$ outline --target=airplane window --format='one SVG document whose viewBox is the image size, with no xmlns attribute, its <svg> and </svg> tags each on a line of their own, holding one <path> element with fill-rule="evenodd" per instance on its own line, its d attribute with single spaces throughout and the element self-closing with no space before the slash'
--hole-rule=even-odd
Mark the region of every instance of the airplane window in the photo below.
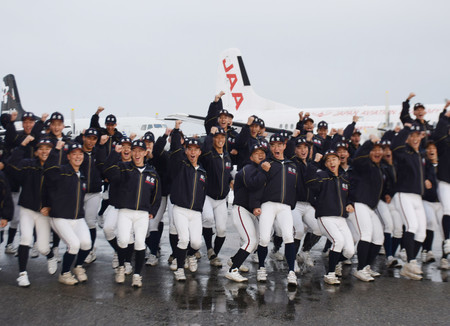
<svg viewBox="0 0 450 326">
<path fill-rule="evenodd" d="M 155 124 L 154 127 L 157 128 L 162 128 L 162 125 L 160 124 Z"/>
<path fill-rule="evenodd" d="M 149 124 L 147 127 L 147 129 L 152 129 L 153 128 L 153 124 Z"/>
<path fill-rule="evenodd" d="M 146 125 L 142 125 L 141 128 L 141 130 L 146 130 Z"/>
<path fill-rule="evenodd" d="M 288 129 L 288 124 L 285 124 L 285 129 Z"/>
<path fill-rule="evenodd" d="M 294 127 L 292 123 L 290 126 L 290 129 L 293 129 Z"/>
<path fill-rule="evenodd" d="M 279 127 L 281 130 L 283 126 L 281 123 Z"/>
</svg>

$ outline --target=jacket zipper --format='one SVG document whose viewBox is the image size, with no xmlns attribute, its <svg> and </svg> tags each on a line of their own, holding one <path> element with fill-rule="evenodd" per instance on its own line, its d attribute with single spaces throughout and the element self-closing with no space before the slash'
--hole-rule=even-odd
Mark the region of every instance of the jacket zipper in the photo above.
<svg viewBox="0 0 450 326">
<path fill-rule="evenodd" d="M 142 180 L 142 173 L 140 173 L 139 185 L 138 190 L 138 195 L 137 199 L 136 210 L 139 210 L 139 205 L 141 192 Z"/>
<path fill-rule="evenodd" d="M 336 183 L 337 183 L 339 199 L 341 210 L 340 216 L 343 216 L 343 207 L 341 191 L 341 185 L 339 180 L 340 179 L 336 177 Z"/>
<path fill-rule="evenodd" d="M 284 203 L 285 191 L 285 171 L 284 162 L 281 162 L 282 168 L 282 187 L 281 191 L 282 191 L 281 203 Z"/>
<path fill-rule="evenodd" d="M 190 209 L 192 209 L 195 201 L 196 188 L 197 182 L 197 170 L 195 170 L 194 181 L 193 193 L 193 197 Z"/>
<path fill-rule="evenodd" d="M 223 194 L 223 190 L 224 176 L 224 172 L 225 168 L 224 161 L 224 154 L 222 158 L 221 157 L 222 161 L 222 175 L 221 190 L 220 196 L 221 198 Z"/>
<path fill-rule="evenodd" d="M 78 217 L 79 209 L 79 205 L 80 189 L 80 179 L 77 175 L 78 180 L 77 187 L 77 199 L 76 208 L 75 219 L 79 218 Z"/>
</svg>

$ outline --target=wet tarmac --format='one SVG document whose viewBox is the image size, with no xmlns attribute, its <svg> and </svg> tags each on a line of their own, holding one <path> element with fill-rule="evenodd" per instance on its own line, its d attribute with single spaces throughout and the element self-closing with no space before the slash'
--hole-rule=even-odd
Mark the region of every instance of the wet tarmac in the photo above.
<svg viewBox="0 0 450 326">
<path fill-rule="evenodd" d="M 257 265 L 247 261 L 250 270 L 248 283 L 240 284 L 230 281 L 224 277 L 227 268 L 210 267 L 203 248 L 198 270 L 194 275 L 187 271 L 187 281 L 183 283 L 176 282 L 167 262 L 170 252 L 168 241 L 168 228 L 166 224 L 162 241 L 162 254 L 159 265 L 155 267 L 145 266 L 143 274 L 143 288 L 137 289 L 131 288 L 131 276 L 127 276 L 126 283 L 121 285 L 114 283 L 114 271 L 111 266 L 112 251 L 99 228 L 97 242 L 97 260 L 86 267 L 89 279 L 87 283 L 71 286 L 59 284 L 56 275 L 48 275 L 46 268 L 46 262 L 43 256 L 29 260 L 28 271 L 31 285 L 28 289 L 17 287 L 18 265 L 16 256 L 4 254 L 4 243 L 0 248 L 0 325 L 232 325 L 425 325 L 450 325 L 450 286 L 447 281 L 450 271 L 439 271 L 437 263 L 423 265 L 424 281 L 411 281 L 400 277 L 398 269 L 385 270 L 383 255 L 377 258 L 377 268 L 383 275 L 371 283 L 364 283 L 351 276 L 352 266 L 345 266 L 341 286 L 324 285 L 323 276 L 327 259 L 322 257 L 323 240 L 311 251 L 316 261 L 315 266 L 299 275 L 299 286 L 293 290 L 287 287 L 287 267 L 285 263 L 268 259 L 266 266 L 269 274 L 267 284 L 256 283 Z M 240 241 L 229 217 L 228 237 L 220 254 L 223 263 L 236 252 Z M 439 239 L 435 239 L 436 250 Z M 437 258 L 441 252 L 436 251 Z"/>
</svg>

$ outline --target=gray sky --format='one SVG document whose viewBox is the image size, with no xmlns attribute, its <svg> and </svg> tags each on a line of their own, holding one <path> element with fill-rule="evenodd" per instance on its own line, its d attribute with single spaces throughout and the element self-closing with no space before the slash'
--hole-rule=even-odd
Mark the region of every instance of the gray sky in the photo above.
<svg viewBox="0 0 450 326">
<path fill-rule="evenodd" d="M 119 115 L 165 115 L 179 111 L 204 115 L 214 95 L 219 54 L 227 48 L 236 47 L 241 50 L 250 80 L 256 92 L 261 96 L 299 108 L 370 105 L 384 105 L 385 92 L 389 90 L 391 105 L 398 104 L 413 90 L 418 95 L 417 100 L 426 103 L 442 103 L 450 94 L 450 1 L 328 1 L 132 1 L 3 1 L 1 6 L 2 44 L 0 54 L 0 75 L 15 74 L 24 108 L 38 114 L 58 110 L 67 115 L 75 107 L 77 117 L 89 117 L 100 104 L 109 112 Z"/>
</svg>

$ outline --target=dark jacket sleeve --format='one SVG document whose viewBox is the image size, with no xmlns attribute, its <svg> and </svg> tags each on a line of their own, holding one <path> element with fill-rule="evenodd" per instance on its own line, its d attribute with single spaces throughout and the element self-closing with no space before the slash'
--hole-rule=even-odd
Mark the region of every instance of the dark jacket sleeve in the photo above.
<svg viewBox="0 0 450 326">
<path fill-rule="evenodd" d="M 446 117 L 445 115 L 441 114 L 440 118 L 432 135 L 432 138 L 437 142 L 441 140 L 447 136 L 448 134 L 448 127 L 450 120 L 450 118 Z"/>
<path fill-rule="evenodd" d="M 5 219 L 9 221 L 11 221 L 13 217 L 14 213 L 14 206 L 13 202 L 10 188 L 5 176 L 3 173 L 0 173 L 0 219 Z"/>
<path fill-rule="evenodd" d="M 319 169 L 319 163 L 315 162 L 316 161 L 311 161 L 311 163 L 307 165 L 306 171 L 305 174 L 305 183 L 308 188 L 315 194 L 317 194 L 320 190 L 320 178 L 317 174 L 317 170 Z"/>
<path fill-rule="evenodd" d="M 222 100 L 220 98 L 218 102 L 211 102 L 209 106 L 208 112 L 206 117 L 204 123 L 206 134 L 210 133 L 212 127 L 217 125 L 218 113 L 223 107 Z"/>
<path fill-rule="evenodd" d="M 120 168 L 118 164 L 120 160 L 120 154 L 113 150 L 107 158 L 104 164 L 103 169 L 103 174 L 106 179 L 108 179 L 109 184 L 110 183 L 116 183 L 120 182 L 121 172 L 120 173 Z"/>
<path fill-rule="evenodd" d="M 373 147 L 373 142 L 369 140 L 368 140 L 361 146 L 360 146 L 356 152 L 352 163 L 355 170 L 360 171 L 365 169 L 369 167 L 370 163 L 369 154 Z"/>
<path fill-rule="evenodd" d="M 99 122 L 99 115 L 97 114 L 93 114 L 91 118 L 90 124 L 90 128 L 102 129 L 101 128 Z"/>
<path fill-rule="evenodd" d="M 400 115 L 400 119 L 403 124 L 408 123 L 413 123 L 413 120 L 410 115 L 409 110 L 410 107 L 409 100 L 407 100 L 402 103 L 402 110 Z"/>
<path fill-rule="evenodd" d="M 22 145 L 12 152 L 12 153 L 8 160 L 5 168 L 5 172 L 13 179 L 15 183 L 22 185 L 23 179 L 25 175 L 22 170 L 22 161 L 25 155 L 24 149 Z"/>
<path fill-rule="evenodd" d="M 410 129 L 409 127 L 404 127 L 392 140 L 391 147 L 393 151 L 398 151 L 405 148 L 405 143 L 408 137 Z"/>
<path fill-rule="evenodd" d="M 155 170 L 153 177 L 154 175 L 155 179 L 155 188 L 153 193 L 150 199 L 151 201 L 151 208 L 149 212 L 153 217 L 155 217 L 159 209 L 161 202 L 161 182 L 159 176 Z"/>
<path fill-rule="evenodd" d="M 350 139 L 353 134 L 355 127 L 356 123 L 355 122 L 351 122 L 344 130 L 343 137 L 344 137 L 346 141 L 350 140 Z"/>
</svg>

